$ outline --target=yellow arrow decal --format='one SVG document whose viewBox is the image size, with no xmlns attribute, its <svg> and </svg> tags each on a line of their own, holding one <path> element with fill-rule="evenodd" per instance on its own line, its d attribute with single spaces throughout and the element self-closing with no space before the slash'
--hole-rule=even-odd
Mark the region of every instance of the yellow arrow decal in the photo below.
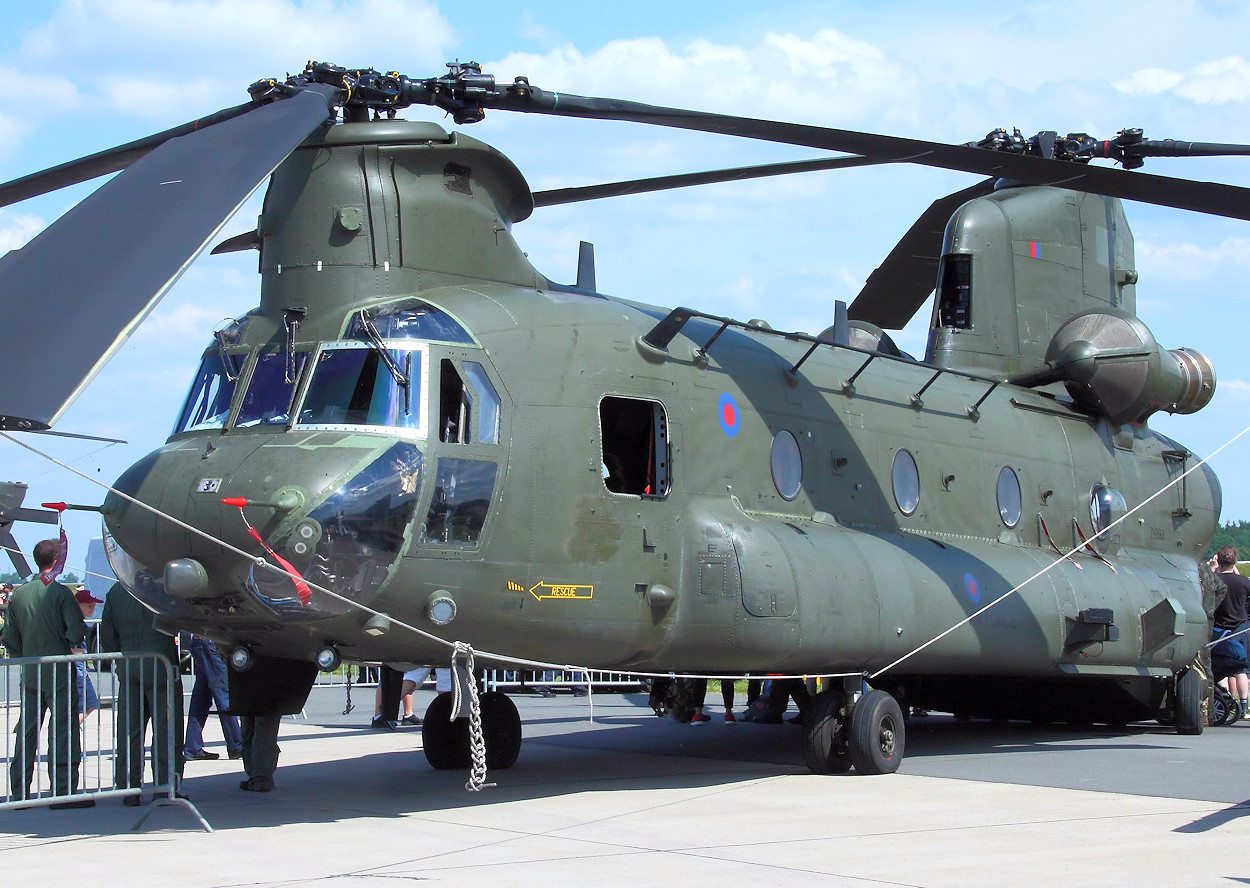
<svg viewBox="0 0 1250 888">
<path fill-rule="evenodd" d="M 539 582 L 528 590 L 537 600 L 550 599 L 569 599 L 588 600 L 593 598 L 593 585 L 555 584 Z"/>
</svg>

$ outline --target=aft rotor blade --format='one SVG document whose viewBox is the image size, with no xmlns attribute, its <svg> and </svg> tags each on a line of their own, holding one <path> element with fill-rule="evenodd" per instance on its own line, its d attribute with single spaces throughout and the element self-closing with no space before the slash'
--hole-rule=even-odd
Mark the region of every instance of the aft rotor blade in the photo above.
<svg viewBox="0 0 1250 888">
<path fill-rule="evenodd" d="M 524 90 L 505 88 L 477 101 L 483 107 L 568 117 L 627 121 L 687 130 L 708 132 L 855 154 L 885 162 L 906 162 L 1009 179 L 1023 184 L 1046 185 L 1229 217 L 1250 220 L 1250 189 L 1217 183 L 1187 180 L 1000 151 L 815 126 L 685 110 L 610 99 L 579 96 L 542 90 L 527 86 Z"/>
<path fill-rule="evenodd" d="M 0 329 L 0 353 L 6 357 L 6 371 L 0 375 L 0 429 L 46 428 L 53 424 L 227 220 L 275 167 L 311 133 L 331 118 L 340 90 L 315 84 L 291 97 L 259 106 L 248 113 L 164 142 L 114 177 L 26 245 L 0 258 L 0 307 L 7 321 Z"/>
<path fill-rule="evenodd" d="M 996 179 L 992 178 L 934 201 L 916 221 L 890 252 L 880 266 L 869 275 L 864 287 L 848 309 L 849 319 L 866 321 L 886 329 L 900 329 L 908 323 L 936 287 L 937 273 L 946 224 L 957 209 L 968 201 L 992 193 Z"/>
<path fill-rule="evenodd" d="M 535 207 L 541 207 L 709 184 L 832 169 L 847 168 L 883 163 L 878 160 L 858 156 L 836 157 L 761 165 L 665 176 L 535 192 L 533 196 Z"/>
<path fill-rule="evenodd" d="M 121 170 L 167 141 L 234 118 L 259 108 L 261 103 L 249 102 L 144 138 L 40 171 L 0 185 L 0 207 Z"/>
</svg>

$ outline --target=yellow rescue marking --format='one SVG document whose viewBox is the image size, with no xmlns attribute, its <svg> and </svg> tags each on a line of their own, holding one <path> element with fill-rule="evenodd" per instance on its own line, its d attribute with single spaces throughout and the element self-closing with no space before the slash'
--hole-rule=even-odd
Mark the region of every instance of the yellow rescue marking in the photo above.
<svg viewBox="0 0 1250 888">
<path fill-rule="evenodd" d="M 550 599 L 567 599 L 588 600 L 593 598 L 593 585 L 555 584 L 539 582 L 528 590 L 537 600 Z"/>
<path fill-rule="evenodd" d="M 508 592 L 521 592 L 525 591 L 523 586 L 510 580 L 506 582 L 507 584 L 506 588 Z"/>
</svg>

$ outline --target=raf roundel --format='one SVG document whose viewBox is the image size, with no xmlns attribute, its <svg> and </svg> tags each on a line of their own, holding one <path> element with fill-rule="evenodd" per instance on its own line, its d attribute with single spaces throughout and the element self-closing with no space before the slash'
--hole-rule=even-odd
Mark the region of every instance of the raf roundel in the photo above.
<svg viewBox="0 0 1250 888">
<path fill-rule="evenodd" d="M 723 393 L 719 401 L 719 419 L 725 433 L 730 437 L 736 437 L 740 427 L 740 416 L 738 406 L 732 395 L 728 393 Z"/>
<path fill-rule="evenodd" d="M 979 604 L 980 598 L 980 593 L 978 583 L 971 573 L 965 573 L 964 580 L 966 591 L 970 600 L 975 604 Z"/>
</svg>

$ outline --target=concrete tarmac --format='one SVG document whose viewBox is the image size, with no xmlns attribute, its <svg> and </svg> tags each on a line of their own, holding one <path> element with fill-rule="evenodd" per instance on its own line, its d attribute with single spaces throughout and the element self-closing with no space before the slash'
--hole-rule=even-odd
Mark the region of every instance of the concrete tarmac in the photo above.
<svg viewBox="0 0 1250 888">
<path fill-rule="evenodd" d="M 466 792 L 464 772 L 433 772 L 420 751 L 420 728 L 371 731 L 372 690 L 355 690 L 356 709 L 346 716 L 342 688 L 314 690 L 305 718 L 284 718 L 276 791 L 261 795 L 239 791 L 240 763 L 226 759 L 218 727 L 210 723 L 206 739 L 222 760 L 188 762 L 184 787 L 215 832 L 204 833 L 189 812 L 176 807 L 156 807 L 140 832 L 131 829 L 143 811 L 108 798 L 89 810 L 0 812 L 0 872 L 8 885 L 72 883 L 90 886 L 343 886 L 416 883 L 463 886 L 636 886 L 640 885 L 901 886 L 1221 886 L 1250 884 L 1250 821 L 1245 759 L 1250 726 L 1241 724 L 1185 738 L 1153 725 L 1116 730 L 957 722 L 941 715 L 909 722 L 908 757 L 894 776 L 811 776 L 803 766 L 796 726 L 724 725 L 717 705 L 713 722 L 693 727 L 654 717 L 641 694 L 594 694 L 592 724 L 586 698 L 516 696 L 526 739 L 516 766 L 487 775 L 496 787 Z M 432 695 L 418 692 L 418 712 Z"/>
</svg>

